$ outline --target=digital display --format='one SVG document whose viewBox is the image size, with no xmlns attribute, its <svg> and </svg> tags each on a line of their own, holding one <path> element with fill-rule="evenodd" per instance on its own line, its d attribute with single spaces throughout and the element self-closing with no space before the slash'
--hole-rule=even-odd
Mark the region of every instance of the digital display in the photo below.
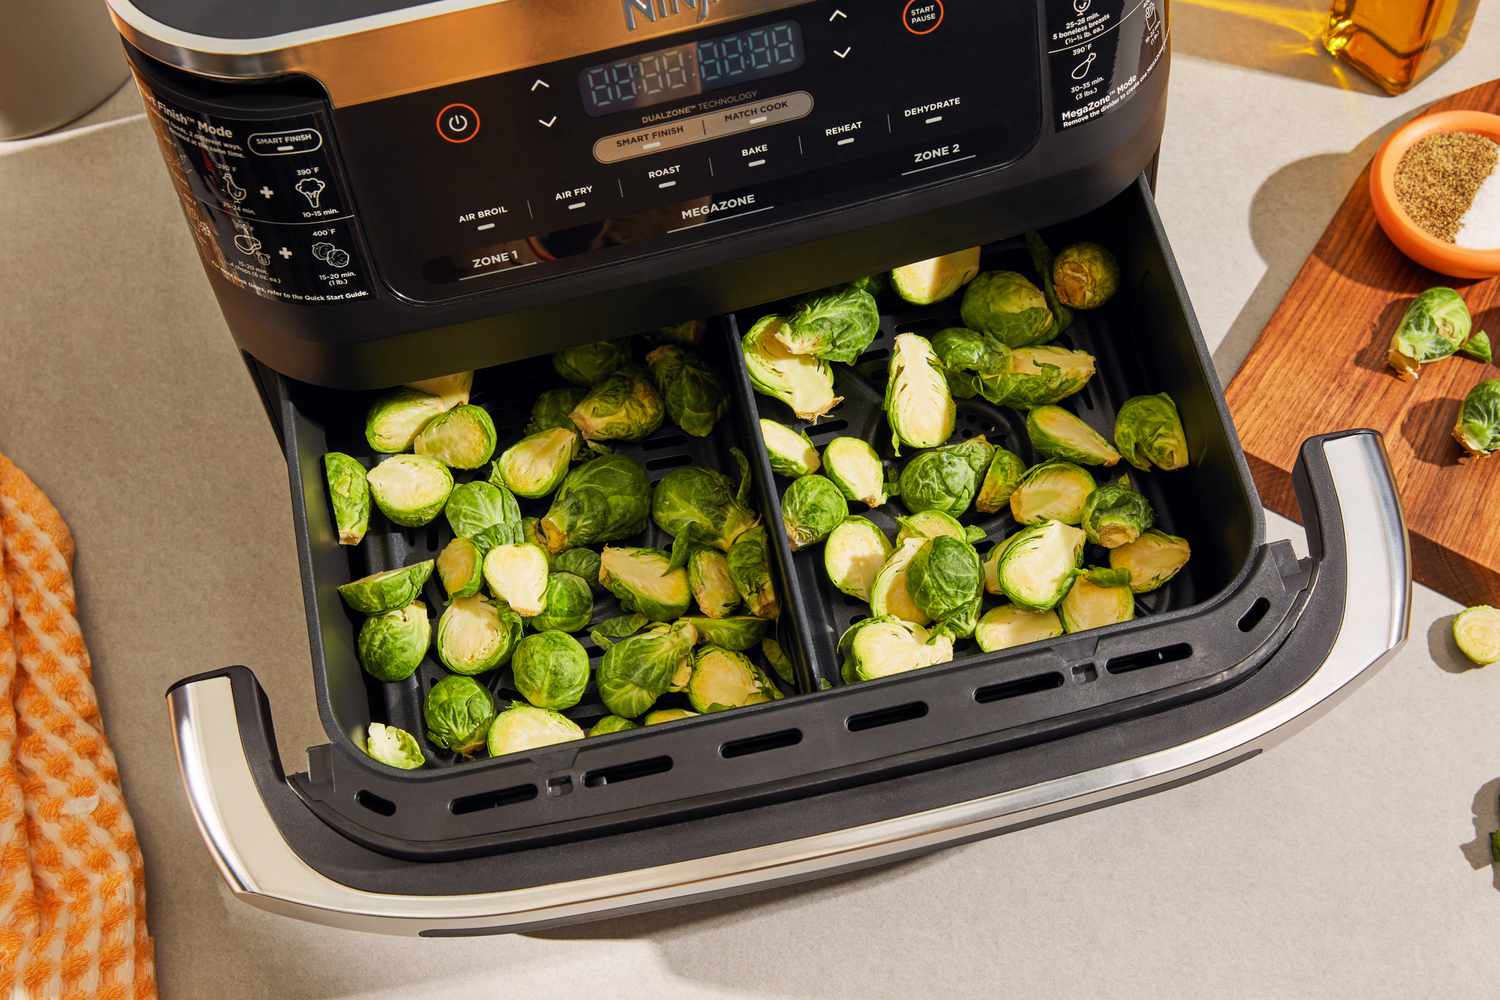
<svg viewBox="0 0 1500 1000">
<path fill-rule="evenodd" d="M 586 113 L 595 117 L 659 104 L 750 81 L 793 71 L 803 66 L 805 55 L 800 24 L 790 20 L 743 30 L 730 34 L 653 51 L 614 62 L 587 67 L 578 76 Z"/>
</svg>

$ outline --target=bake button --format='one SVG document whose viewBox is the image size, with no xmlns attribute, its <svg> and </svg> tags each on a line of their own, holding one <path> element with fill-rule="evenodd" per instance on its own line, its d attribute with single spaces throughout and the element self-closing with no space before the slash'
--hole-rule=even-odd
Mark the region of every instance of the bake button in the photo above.
<svg viewBox="0 0 1500 1000">
<path fill-rule="evenodd" d="M 927 35 L 937 30 L 944 18 L 944 6 L 941 0 L 908 0 L 902 11 L 902 23 L 908 31 L 915 35 Z"/>
<path fill-rule="evenodd" d="M 446 106 L 440 110 L 436 118 L 436 128 L 440 137 L 449 143 L 464 143 L 470 141 L 480 130 L 480 119 L 477 112 L 469 105 L 461 103 L 454 103 Z"/>
</svg>

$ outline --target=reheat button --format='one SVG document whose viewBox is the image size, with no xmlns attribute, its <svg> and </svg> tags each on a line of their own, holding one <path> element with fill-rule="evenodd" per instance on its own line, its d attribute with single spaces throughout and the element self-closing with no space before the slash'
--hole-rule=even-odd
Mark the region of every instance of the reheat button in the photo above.
<svg viewBox="0 0 1500 1000">
<path fill-rule="evenodd" d="M 436 128 L 440 137 L 449 143 L 463 143 L 472 139 L 479 132 L 480 122 L 478 114 L 470 105 L 460 103 L 446 105 L 438 114 L 436 120 Z"/>
</svg>

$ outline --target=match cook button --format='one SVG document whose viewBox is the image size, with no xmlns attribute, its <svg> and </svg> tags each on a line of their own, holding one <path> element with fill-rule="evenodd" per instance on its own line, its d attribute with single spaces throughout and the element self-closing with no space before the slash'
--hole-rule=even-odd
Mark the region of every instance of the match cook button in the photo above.
<svg viewBox="0 0 1500 1000">
<path fill-rule="evenodd" d="M 480 119 L 477 113 L 471 106 L 461 103 L 454 103 L 446 106 L 437 114 L 436 127 L 440 137 L 449 143 L 462 143 L 470 141 L 478 133 L 480 126 Z"/>
</svg>

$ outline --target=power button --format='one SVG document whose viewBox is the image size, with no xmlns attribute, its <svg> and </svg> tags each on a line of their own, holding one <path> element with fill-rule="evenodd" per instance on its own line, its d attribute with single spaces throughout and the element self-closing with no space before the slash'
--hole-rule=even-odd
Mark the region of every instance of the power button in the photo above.
<svg viewBox="0 0 1500 1000">
<path fill-rule="evenodd" d="M 478 114 L 471 106 L 461 103 L 454 103 L 446 106 L 438 113 L 436 120 L 436 129 L 442 139 L 451 143 L 463 143 L 472 139 L 479 132 L 480 122 Z"/>
</svg>

